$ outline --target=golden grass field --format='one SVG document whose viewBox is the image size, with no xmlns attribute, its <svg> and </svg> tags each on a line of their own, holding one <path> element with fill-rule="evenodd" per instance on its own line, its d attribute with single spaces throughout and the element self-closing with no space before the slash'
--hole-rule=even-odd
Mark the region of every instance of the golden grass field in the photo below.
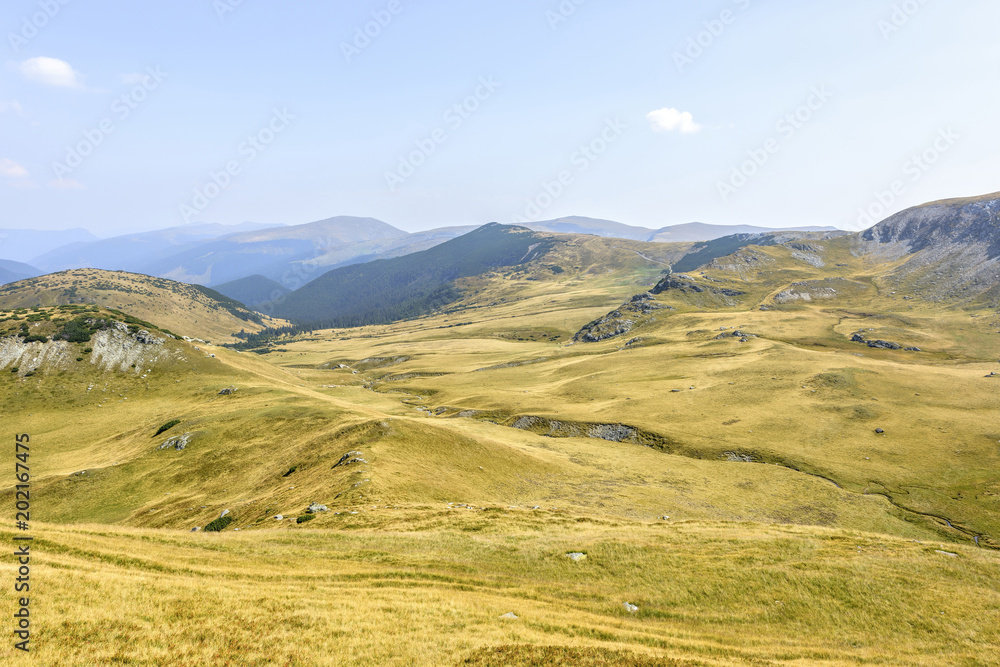
<svg viewBox="0 0 1000 667">
<path fill-rule="evenodd" d="M 21 431 L 32 435 L 35 651 L 29 664 L 6 652 L 6 664 L 73 665 L 1000 665 L 1000 464 L 1000 376 L 1000 314 L 905 299 L 886 290 L 879 276 L 887 269 L 830 241 L 824 269 L 790 259 L 786 247 L 752 249 L 772 261 L 763 273 L 737 257 L 691 275 L 702 284 L 742 288 L 748 296 L 729 306 L 697 294 L 664 292 L 656 300 L 677 310 L 659 310 L 626 336 L 599 343 L 571 343 L 576 330 L 657 282 L 662 266 L 645 260 L 607 271 L 584 242 L 564 258 L 565 274 L 525 270 L 467 280 L 469 299 L 441 314 L 387 326 L 321 332 L 282 342 L 265 355 L 168 340 L 173 357 L 142 377 L 81 367 L 22 378 L 0 369 L 0 411 L 8 440 Z M 790 285 L 833 276 L 860 286 L 832 299 L 776 304 L 773 297 Z M 634 442 L 564 436 L 602 424 L 635 428 Z M 879 350 L 849 340 L 858 330 L 923 351 Z M 236 520 L 222 533 L 193 532 L 226 511 Z M 330 507 L 306 524 L 294 522 L 313 501 Z M 191 434 L 186 449 L 158 449 L 168 437 Z M 4 518 L 11 525 L 12 485 L 4 481 Z M 737 329 L 756 337 L 716 339 Z M 14 566 L 4 560 L 0 576 L 10 580 Z M 180 422 L 155 438 L 157 428 L 175 419 Z M 361 461 L 337 465 L 348 452 Z"/>
</svg>

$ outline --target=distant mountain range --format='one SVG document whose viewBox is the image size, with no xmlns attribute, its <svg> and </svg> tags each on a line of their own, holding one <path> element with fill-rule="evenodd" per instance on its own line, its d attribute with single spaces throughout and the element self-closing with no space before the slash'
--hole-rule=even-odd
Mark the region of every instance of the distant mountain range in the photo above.
<svg viewBox="0 0 1000 667">
<path fill-rule="evenodd" d="M 659 229 L 652 229 L 627 225 L 612 221 L 573 216 L 547 221 L 524 224 L 523 226 L 533 230 L 556 233 L 592 234 L 604 237 L 622 238 L 647 242 L 686 242 L 709 241 L 737 234 L 760 234 L 769 232 L 792 231 L 804 231 L 813 232 L 838 231 L 835 227 L 802 226 L 789 229 L 740 225 L 714 225 L 696 222 L 663 227 Z"/>
<path fill-rule="evenodd" d="M 39 276 L 44 273 L 32 266 L 19 262 L 7 260 L 0 260 L 0 285 L 25 279 Z"/>
<path fill-rule="evenodd" d="M 31 232 L 12 230 L 0 233 L 0 251 L 11 250 L 16 256 L 1 257 L 29 263 L 32 272 L 8 270 L 0 275 L 2 280 L 80 268 L 128 271 L 215 287 L 256 275 L 278 283 L 287 289 L 297 289 L 329 270 L 379 259 L 389 259 L 429 249 L 473 231 L 481 225 L 454 226 L 409 233 L 376 219 L 344 216 L 301 225 L 279 226 L 250 223 L 234 226 L 199 224 L 114 237 L 100 240 L 84 230 L 65 232 Z M 534 231 L 567 234 L 585 234 L 642 241 L 677 242 L 707 241 L 737 233 L 765 233 L 771 228 L 743 226 L 719 226 L 696 223 L 653 229 L 582 217 L 568 217 L 524 225 Z M 802 227 L 802 231 L 833 229 Z"/>
<path fill-rule="evenodd" d="M 38 256 L 68 244 L 95 242 L 98 238 L 85 229 L 76 228 L 56 231 L 42 231 L 22 229 L 0 229 L 0 259 L 30 263 Z"/>
</svg>

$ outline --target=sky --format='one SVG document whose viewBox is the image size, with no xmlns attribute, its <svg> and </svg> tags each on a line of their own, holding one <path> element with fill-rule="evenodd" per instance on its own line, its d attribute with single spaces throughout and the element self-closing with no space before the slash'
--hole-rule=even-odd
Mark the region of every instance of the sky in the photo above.
<svg viewBox="0 0 1000 667">
<path fill-rule="evenodd" d="M 54 230 L 83 227 L 102 237 L 201 222 L 299 224 L 339 215 L 371 216 L 410 231 L 453 225 L 532 221 L 579 215 L 653 228 L 690 222 L 776 226 L 829 225 L 854 231 L 923 201 L 994 193 L 1000 173 L 1000 41 L 996 37 L 1000 6 L 995 0 L 819 0 L 718 0 L 694 3 L 675 0 L 394 0 L 355 1 L 175 0 L 159 3 L 111 0 L 5 0 L 0 27 L 0 227 Z"/>
</svg>

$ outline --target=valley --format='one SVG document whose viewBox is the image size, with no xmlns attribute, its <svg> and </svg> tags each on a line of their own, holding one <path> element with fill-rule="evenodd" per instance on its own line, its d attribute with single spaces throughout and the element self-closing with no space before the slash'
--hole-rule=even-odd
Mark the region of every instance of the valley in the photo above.
<svg viewBox="0 0 1000 667">
<path fill-rule="evenodd" d="M 213 292 L 140 275 L 83 270 L 12 283 L 0 296 L 0 416 L 8 434 L 31 433 L 34 552 L 38 565 L 37 643 L 43 664 L 596 665 L 989 664 L 1000 637 L 1000 484 L 1000 316 L 991 283 L 950 293 L 923 289 L 921 266 L 945 279 L 956 265 L 945 252 L 927 257 L 892 235 L 893 253 L 872 251 L 872 239 L 826 231 L 730 238 L 718 243 L 652 243 L 487 226 L 458 239 L 468 252 L 426 251 L 334 271 L 311 284 L 337 303 L 332 312 L 360 320 L 354 327 L 320 328 L 326 303 L 301 291 L 273 320 Z M 450 296 L 439 303 L 420 300 L 444 287 Z M 694 253 L 700 261 L 682 272 L 671 270 Z M 95 635 L 115 638 L 90 648 L 83 641 Z M 313 324 L 292 308 L 313 306 Z M 13 487 L 5 486 L 4 508 L 12 507 Z M 274 286 L 250 281 L 251 294 Z"/>
</svg>

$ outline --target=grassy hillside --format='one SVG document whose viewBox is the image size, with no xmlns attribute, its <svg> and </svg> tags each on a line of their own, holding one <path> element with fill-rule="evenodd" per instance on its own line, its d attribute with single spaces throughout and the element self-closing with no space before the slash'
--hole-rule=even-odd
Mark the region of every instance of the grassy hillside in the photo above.
<svg viewBox="0 0 1000 667">
<path fill-rule="evenodd" d="M 314 326 L 347 326 L 386 322 L 419 316 L 458 299 L 460 295 L 451 284 L 457 279 L 474 276 L 496 268 L 523 263 L 543 254 L 554 244 L 551 239 L 536 235 L 525 229 L 492 224 L 427 250 L 397 258 L 341 268 L 328 273 L 269 306 L 279 317 Z"/>
<path fill-rule="evenodd" d="M 989 309 L 960 309 L 895 291 L 886 276 L 907 259 L 863 255 L 853 237 L 784 239 L 767 247 L 748 245 L 683 276 L 663 274 L 692 247 L 570 236 L 548 246 L 545 253 L 452 281 L 458 296 L 445 309 L 406 321 L 279 338 L 264 356 L 166 338 L 135 361 L 92 362 L 140 331 L 97 332 L 99 345 L 58 339 L 70 319 L 117 316 L 58 308 L 5 314 L 0 330 L 0 398 L 8 430 L 32 434 L 32 509 L 39 566 L 38 664 L 572 665 L 991 664 L 1000 622 L 1000 431 L 996 422 L 1000 315 Z M 637 314 L 629 332 L 597 343 L 573 342 L 579 329 L 650 289 L 656 308 Z M 40 361 L 34 371 L 10 373 L 15 354 Z M 231 520 L 220 534 L 203 530 L 224 514 Z M 517 247 L 532 233 L 501 231 Z M 11 484 L 0 489 L 3 507 L 13 507 Z M 864 341 L 896 342 L 900 349 L 871 348 Z M 23 326 L 50 342 L 27 342 Z"/>
<path fill-rule="evenodd" d="M 259 331 L 268 326 L 279 326 L 286 324 L 250 310 L 240 303 L 207 288 L 144 275 L 88 269 L 78 269 L 21 281 L 0 287 L 0 308 L 10 310 L 44 306 L 93 304 L 104 307 L 112 307 L 175 332 L 179 335 L 221 341 L 229 339 L 232 334 L 243 330 L 251 332 Z"/>
<path fill-rule="evenodd" d="M 214 291 L 239 302 L 250 308 L 254 308 L 262 304 L 289 294 L 289 290 L 277 282 L 260 275 L 254 275 L 234 281 L 214 286 Z"/>
</svg>

